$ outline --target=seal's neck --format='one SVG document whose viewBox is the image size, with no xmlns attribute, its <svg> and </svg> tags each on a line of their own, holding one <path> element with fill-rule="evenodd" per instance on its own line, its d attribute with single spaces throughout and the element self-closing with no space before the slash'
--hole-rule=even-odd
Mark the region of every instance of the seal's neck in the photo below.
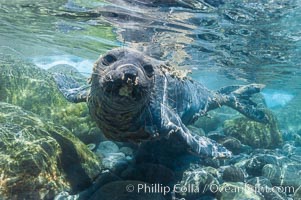
<svg viewBox="0 0 301 200">
<path fill-rule="evenodd" d="M 145 119 L 145 113 L 147 109 L 146 101 L 133 103 L 118 101 L 113 101 L 109 97 L 103 96 L 100 98 L 91 98 L 89 104 L 94 105 L 90 108 L 90 112 L 92 116 L 102 130 L 105 135 L 110 139 L 118 141 L 126 141 L 140 139 L 139 137 L 147 137 L 143 131 L 143 127 L 144 123 L 140 123 Z"/>
<path fill-rule="evenodd" d="M 146 100 L 137 102 L 135 101 L 124 101 L 121 99 L 117 101 L 115 101 L 105 96 L 101 99 L 101 109 L 103 109 L 105 111 L 110 112 L 111 115 L 114 116 L 113 113 L 116 115 L 126 116 L 125 117 L 123 120 L 127 121 L 128 118 L 135 118 L 136 115 L 139 115 L 144 111 L 146 103 Z"/>
</svg>

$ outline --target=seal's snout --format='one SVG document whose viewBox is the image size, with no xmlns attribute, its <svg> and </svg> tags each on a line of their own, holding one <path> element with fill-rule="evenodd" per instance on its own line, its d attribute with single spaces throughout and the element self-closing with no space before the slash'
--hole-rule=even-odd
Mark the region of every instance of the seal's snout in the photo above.
<svg viewBox="0 0 301 200">
<path fill-rule="evenodd" d="M 136 66 L 132 65 L 123 65 L 119 67 L 115 70 L 119 70 L 123 75 L 123 78 L 127 79 L 125 80 L 129 79 L 133 79 L 137 77 L 138 75 L 138 68 Z"/>
<path fill-rule="evenodd" d="M 131 64 L 122 64 L 124 65 L 120 65 L 117 67 L 113 67 L 104 77 L 102 84 L 104 87 L 105 91 L 111 94 L 123 97 L 128 97 L 134 99 L 140 99 L 143 95 L 143 89 L 145 86 L 145 81 L 143 81 L 144 76 L 143 72 L 138 66 Z"/>
<path fill-rule="evenodd" d="M 120 68 L 122 75 L 122 79 L 121 77 L 122 84 L 119 90 L 119 95 L 122 96 L 134 96 L 134 91 L 139 82 L 138 83 L 139 77 L 138 79 L 139 74 L 138 70 L 136 67 L 130 66 L 126 66 L 121 69 Z"/>
<path fill-rule="evenodd" d="M 122 81 L 123 80 L 128 84 L 134 83 L 138 75 L 138 72 L 136 71 L 128 71 L 124 73 L 122 77 Z"/>
<path fill-rule="evenodd" d="M 134 65 L 129 64 L 123 65 L 122 65 L 115 69 L 121 73 L 121 81 L 123 85 L 136 85 L 138 84 L 139 76 L 141 75 L 141 71 L 140 73 L 139 68 Z"/>
</svg>

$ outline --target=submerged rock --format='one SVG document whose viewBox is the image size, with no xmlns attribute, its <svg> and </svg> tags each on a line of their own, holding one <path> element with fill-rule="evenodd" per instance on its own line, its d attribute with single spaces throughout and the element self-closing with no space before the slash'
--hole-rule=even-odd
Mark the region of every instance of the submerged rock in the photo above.
<svg viewBox="0 0 301 200">
<path fill-rule="evenodd" d="M 218 131 L 211 131 L 213 132 L 209 132 L 207 136 L 211 139 L 212 139 L 216 141 L 221 144 L 229 150 L 235 155 L 236 155 L 244 151 L 243 146 L 239 140 L 235 138 L 230 136 L 226 136 L 222 133 Z"/>
<path fill-rule="evenodd" d="M 150 189 L 155 187 L 154 186 L 150 184 L 144 182 L 136 181 L 115 181 L 105 185 L 98 190 L 93 195 L 89 200 L 100 200 L 98 199 L 105 200 L 165 200 L 165 199 L 160 192 L 147 192 L 149 187 Z M 142 189 L 137 189 L 140 188 Z"/>
<path fill-rule="evenodd" d="M 47 71 L 53 73 L 61 73 L 71 76 L 77 81 L 82 82 L 83 79 L 84 81 L 85 76 L 84 76 L 74 67 L 70 65 L 66 64 L 59 64 L 55 65 L 49 68 Z"/>
<path fill-rule="evenodd" d="M 29 64 L 15 58 L 1 57 L 0 60 L 0 101 L 9 103 L 20 106 L 24 109 L 35 113 L 46 119 L 50 119 L 58 124 L 66 127 L 87 144 L 92 143 L 98 143 L 100 140 L 101 134 L 99 130 L 96 132 L 91 129 L 96 126 L 90 118 L 89 112 L 87 107 L 84 103 L 80 104 L 74 104 L 67 102 L 58 90 L 51 73 L 32 64 Z M 63 66 L 59 67 L 55 67 L 52 71 L 61 72 L 72 71 L 75 77 L 80 76 L 73 70 L 77 70 L 72 67 L 69 71 L 67 66 Z"/>
<path fill-rule="evenodd" d="M 218 142 L 227 148 L 229 150 L 235 155 L 236 155 L 244 151 L 246 151 L 242 148 L 244 147 L 239 140 L 233 137 L 229 137 L 231 136 L 227 137 L 220 141 Z"/>
<path fill-rule="evenodd" d="M 289 157 L 292 161 L 299 162 L 300 162 L 301 158 L 301 147 L 297 147 L 293 149 L 292 150 L 290 154 L 289 153 Z"/>
<path fill-rule="evenodd" d="M 269 179 L 263 176 L 258 176 L 260 177 L 254 177 L 248 180 L 247 181 L 248 184 L 255 186 L 263 186 L 272 187 L 272 185 Z"/>
<path fill-rule="evenodd" d="M 286 200 L 287 198 L 285 194 L 285 193 L 278 193 L 277 188 L 272 186 L 272 185 L 268 178 L 264 177 L 255 177 L 250 179 L 246 182 L 251 185 L 252 185 L 254 190 L 260 193 L 264 196 L 265 199 L 280 200 Z M 281 192 L 281 187 L 279 191 L 280 192 Z"/>
<path fill-rule="evenodd" d="M 136 163 L 155 163 L 163 165 L 171 169 L 177 170 L 177 169 L 185 167 L 190 164 L 188 163 L 199 161 L 200 159 L 194 155 L 187 153 L 186 149 L 181 145 L 174 140 L 171 140 L 163 138 L 164 139 L 158 140 L 148 141 L 141 144 L 135 153 L 135 157 Z"/>
<path fill-rule="evenodd" d="M 262 172 L 263 176 L 267 177 L 271 182 L 274 185 L 278 186 L 282 186 L 293 187 L 294 189 L 298 188 L 301 184 L 301 180 L 299 177 L 301 170 L 301 164 L 284 164 L 280 167 L 275 165 L 269 164 L 268 164 L 263 167 Z"/>
<path fill-rule="evenodd" d="M 240 200 L 244 199 L 245 200 L 249 199 L 256 200 L 264 200 L 264 197 L 262 196 L 258 193 L 256 193 L 252 187 L 252 186 L 245 183 L 239 182 L 226 182 L 221 185 L 220 186 L 218 189 L 219 190 L 217 196 L 219 200 Z"/>
<path fill-rule="evenodd" d="M 285 141 L 289 141 L 294 143 L 295 145 L 300 147 L 301 145 L 301 135 L 300 133 L 295 131 L 283 130 L 283 140 Z"/>
<path fill-rule="evenodd" d="M 300 199 L 301 199 L 301 186 L 300 186 L 295 190 L 294 195 L 294 199 L 297 199 L 295 200 Z"/>
<path fill-rule="evenodd" d="M 203 129 L 202 128 L 198 128 L 198 127 L 192 125 L 188 125 L 187 128 L 193 133 L 200 136 L 205 136 L 205 133 Z"/>
<path fill-rule="evenodd" d="M 120 152 L 116 153 L 112 153 L 108 154 L 104 157 L 102 157 L 103 164 L 104 168 L 112 170 L 116 173 L 119 173 L 116 171 L 120 171 L 122 169 L 127 167 L 128 165 L 128 160 L 126 158 L 125 154 L 124 154 Z"/>
<path fill-rule="evenodd" d="M 100 141 L 103 137 L 100 130 L 97 128 L 93 121 L 90 117 L 89 112 L 86 105 L 84 104 L 67 104 L 66 107 L 58 107 L 53 109 L 51 119 L 56 123 L 66 127 L 67 128 L 76 136 L 82 141 L 86 144 L 93 143 L 99 143 Z"/>
<path fill-rule="evenodd" d="M 134 153 L 133 149 L 129 147 L 123 146 L 125 147 L 121 147 L 120 150 L 120 152 L 124 153 L 126 156 L 133 157 Z"/>
<path fill-rule="evenodd" d="M 223 176 L 222 177 L 224 181 L 235 182 L 244 182 L 245 176 L 243 170 L 241 168 L 234 166 L 229 166 L 225 168 L 223 172 Z"/>
<path fill-rule="evenodd" d="M 55 125 L 51 123 L 40 120 L 38 116 L 19 107 L 6 103 L 0 102 L 0 171 L 1 177 L 0 199 L 52 199 L 59 192 L 65 190 L 74 193 L 87 188 L 101 171 L 101 161 L 81 142 L 66 129 Z"/>
<path fill-rule="evenodd" d="M 119 151 L 119 148 L 117 144 L 111 141 L 105 141 L 101 142 L 98 146 L 96 153 L 102 155 L 100 156 L 105 156 L 109 154 L 116 153 L 120 152 Z"/>
<path fill-rule="evenodd" d="M 218 187 L 219 183 L 219 182 L 216 177 L 215 177 L 211 174 L 212 170 L 211 169 L 213 168 L 206 168 L 198 167 L 200 168 L 190 169 L 186 170 L 183 174 L 182 179 L 179 184 L 180 189 L 184 188 L 184 190 L 179 192 L 182 196 L 189 198 L 194 198 L 194 199 L 200 196 L 201 194 L 210 193 L 212 192 L 211 187 L 211 186 L 216 187 L 214 186 Z"/>
<path fill-rule="evenodd" d="M 112 182 L 117 181 L 121 181 L 121 179 L 119 177 L 112 173 L 106 170 L 104 170 L 97 178 L 94 182 L 92 186 L 85 190 L 77 194 L 71 195 L 68 192 L 64 191 L 60 193 L 56 196 L 54 200 L 85 200 L 90 199 L 91 196 L 100 188 L 105 185 Z"/>
<path fill-rule="evenodd" d="M 104 141 L 99 144 L 97 149 L 96 151 L 96 155 L 102 159 L 103 166 L 106 170 L 107 169 L 114 171 L 114 173 L 118 174 L 120 173 L 128 167 L 130 161 L 131 162 L 132 161 L 132 157 L 130 156 L 126 156 L 125 153 L 121 152 L 117 144 L 111 141 Z"/>
<path fill-rule="evenodd" d="M 245 117 L 235 118 L 237 119 L 229 120 L 225 121 L 224 126 L 224 131 L 226 135 L 232 136 L 240 140 L 244 144 L 248 145 L 255 148 L 272 148 L 277 147 L 282 144 L 282 137 L 280 132 L 278 128 L 277 121 L 275 117 L 271 112 L 267 111 L 265 112 L 269 117 L 269 123 L 265 124 L 253 121 Z"/>
<path fill-rule="evenodd" d="M 92 151 L 96 148 L 96 144 L 92 143 L 88 144 L 87 145 L 88 149 Z"/>
<path fill-rule="evenodd" d="M 205 132 L 206 133 L 210 132 L 211 131 L 215 131 L 221 124 L 222 126 L 222 121 L 220 119 L 217 115 L 216 112 L 212 111 L 209 113 L 213 116 L 207 117 L 200 117 L 194 124 L 194 126 L 198 128 L 202 128 Z"/>
<path fill-rule="evenodd" d="M 245 165 L 244 166 L 246 170 L 249 175 L 257 176 L 261 176 L 262 174 L 262 168 L 267 164 L 272 164 L 277 166 L 281 166 L 282 164 L 282 158 L 281 160 L 278 156 L 267 154 L 259 154 L 255 155 L 246 161 Z"/>
<path fill-rule="evenodd" d="M 170 183 L 174 180 L 174 173 L 168 168 L 162 165 L 149 163 L 144 163 L 136 166 L 130 167 L 124 171 L 122 172 L 121 177 L 126 180 L 137 180 L 150 183 L 153 184 L 159 183 L 164 185 L 168 185 Z"/>
<path fill-rule="evenodd" d="M 68 104 L 62 97 L 58 91 L 54 81 L 50 75 L 45 70 L 41 69 L 34 65 L 26 63 L 20 60 L 7 57 L 9 58 L 3 58 L 4 60 L 1 59 L 0 66 L 0 101 L 10 103 L 21 107 L 32 112 L 39 114 L 46 117 L 51 117 L 54 109 L 60 107 L 64 107 Z"/>
</svg>

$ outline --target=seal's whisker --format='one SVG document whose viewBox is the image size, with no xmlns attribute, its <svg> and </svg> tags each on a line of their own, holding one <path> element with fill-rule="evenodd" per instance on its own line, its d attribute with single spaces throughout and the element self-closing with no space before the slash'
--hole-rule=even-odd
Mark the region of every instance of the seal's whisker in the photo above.
<svg viewBox="0 0 301 200">
<path fill-rule="evenodd" d="M 114 82 L 113 83 L 111 87 L 110 96 L 111 94 L 111 99 L 113 99 L 113 94 Z"/>
<path fill-rule="evenodd" d="M 101 69 L 94 69 L 94 71 L 96 71 L 98 73 L 103 74 L 105 71 Z"/>
<path fill-rule="evenodd" d="M 101 74 L 94 72 L 92 73 L 91 74 L 91 75 L 95 75 L 99 77 L 102 77 L 102 74 Z"/>
<path fill-rule="evenodd" d="M 154 126 L 153 118 L 151 110 L 149 105 L 148 104 L 147 109 L 149 117 L 148 119 L 150 120 L 151 126 Z"/>
</svg>

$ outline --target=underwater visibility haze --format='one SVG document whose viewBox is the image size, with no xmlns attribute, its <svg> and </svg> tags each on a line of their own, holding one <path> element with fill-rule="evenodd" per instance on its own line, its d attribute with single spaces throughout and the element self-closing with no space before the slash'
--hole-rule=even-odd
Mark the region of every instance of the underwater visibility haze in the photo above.
<svg viewBox="0 0 301 200">
<path fill-rule="evenodd" d="M 55 1 L 37 0 L 0 0 L 0 199 L 59 200 L 69 199 L 88 200 L 102 199 L 169 200 L 173 199 L 188 200 L 233 199 L 288 200 L 301 198 L 301 0 L 87 0 L 59 0 Z M 154 86 L 157 93 L 148 92 Z M 161 139 L 151 140 L 159 135 Z"/>
</svg>

